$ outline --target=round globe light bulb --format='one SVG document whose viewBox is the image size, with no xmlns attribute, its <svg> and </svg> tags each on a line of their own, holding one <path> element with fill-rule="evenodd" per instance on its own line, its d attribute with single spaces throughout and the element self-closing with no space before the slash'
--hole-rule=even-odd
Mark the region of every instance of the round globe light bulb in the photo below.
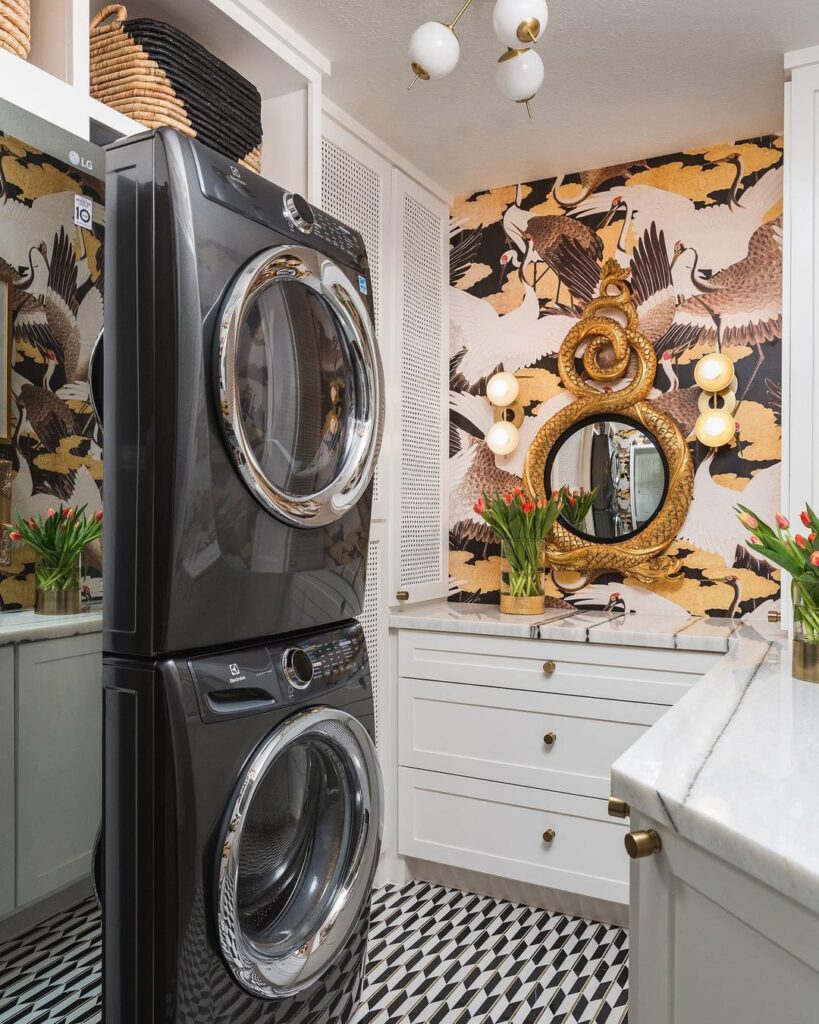
<svg viewBox="0 0 819 1024">
<path fill-rule="evenodd" d="M 734 367 L 732 361 L 724 354 L 714 352 L 703 357 L 696 363 L 694 374 L 696 383 L 703 391 L 714 392 L 721 391 L 727 388 L 733 380 L 734 374 Z"/>
<path fill-rule="evenodd" d="M 486 384 L 486 397 L 491 404 L 498 407 L 504 407 L 509 405 L 517 399 L 519 392 L 519 382 L 513 374 L 506 372 L 501 372 L 492 376 Z"/>
<path fill-rule="evenodd" d="M 453 30 L 443 23 L 433 21 L 422 24 L 413 34 L 409 43 L 409 58 L 414 74 L 425 80 L 442 78 L 452 72 L 458 63 L 460 51 L 459 41 Z"/>
<path fill-rule="evenodd" d="M 490 450 L 497 455 L 508 455 L 516 449 L 519 443 L 519 431 L 512 423 L 501 420 L 494 423 L 485 436 L 485 441 Z"/>
<path fill-rule="evenodd" d="M 493 13 L 493 27 L 498 40 L 508 48 L 516 48 L 533 44 L 539 39 L 546 27 L 548 19 L 548 9 L 546 0 L 497 0 Z"/>
<path fill-rule="evenodd" d="M 736 426 L 734 418 L 723 410 L 713 409 L 698 416 L 695 426 L 695 432 L 698 439 L 702 444 L 712 448 L 717 448 L 729 443 L 735 434 Z"/>
<path fill-rule="evenodd" d="M 496 82 L 500 91 L 506 98 L 515 102 L 523 103 L 532 99 L 538 91 L 543 83 L 545 71 L 543 62 L 538 53 L 531 49 L 509 49 L 499 59 L 496 71 Z"/>
</svg>

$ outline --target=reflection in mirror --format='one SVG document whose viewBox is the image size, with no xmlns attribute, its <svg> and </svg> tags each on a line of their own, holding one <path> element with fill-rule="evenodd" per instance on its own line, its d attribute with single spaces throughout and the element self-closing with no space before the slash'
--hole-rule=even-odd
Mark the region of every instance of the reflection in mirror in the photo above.
<svg viewBox="0 0 819 1024">
<path fill-rule="evenodd" d="M 639 423 L 615 414 L 610 417 L 603 415 L 580 421 L 564 434 L 555 445 L 547 463 L 544 483 L 548 493 L 564 487 L 571 493 L 567 501 L 567 512 L 560 518 L 564 525 L 580 536 L 600 542 L 614 541 L 632 537 L 649 523 L 661 508 L 668 485 L 666 461 L 655 439 Z"/>
</svg>

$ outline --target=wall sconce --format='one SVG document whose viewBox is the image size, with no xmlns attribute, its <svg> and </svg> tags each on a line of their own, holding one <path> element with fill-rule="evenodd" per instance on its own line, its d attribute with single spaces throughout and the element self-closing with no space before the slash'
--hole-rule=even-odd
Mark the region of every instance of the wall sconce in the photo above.
<svg viewBox="0 0 819 1024">
<path fill-rule="evenodd" d="M 695 433 L 698 440 L 708 447 L 717 448 L 727 444 L 732 440 L 736 432 L 736 425 L 733 415 L 737 402 L 735 390 L 737 385 L 732 361 L 719 351 L 705 356 L 698 361 L 694 374 L 696 384 L 704 391 L 698 400 L 699 416 L 695 425 Z"/>
<path fill-rule="evenodd" d="M 486 384 L 486 398 L 494 408 L 495 421 L 485 435 L 486 444 L 495 455 L 509 455 L 518 447 L 520 439 L 518 428 L 523 420 L 523 408 L 517 401 L 519 391 L 519 382 L 513 374 L 506 372 L 501 372 L 492 376 Z"/>
</svg>

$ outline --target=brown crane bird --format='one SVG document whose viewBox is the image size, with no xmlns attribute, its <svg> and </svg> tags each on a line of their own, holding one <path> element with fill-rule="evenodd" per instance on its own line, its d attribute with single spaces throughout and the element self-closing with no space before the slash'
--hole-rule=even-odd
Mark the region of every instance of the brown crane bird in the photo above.
<svg viewBox="0 0 819 1024">
<path fill-rule="evenodd" d="M 554 199 L 563 210 L 571 210 L 585 200 L 600 186 L 613 179 L 627 179 L 632 177 L 634 164 L 618 164 L 579 172 L 579 177 L 582 190 L 573 200 L 562 199 L 557 192 L 564 185 L 564 178 L 560 179 L 554 186 L 552 194 Z M 638 166 L 648 168 L 647 162 L 641 161 Z"/>
<path fill-rule="evenodd" d="M 604 250 L 603 241 L 598 234 L 586 225 L 569 215 L 538 215 L 529 219 L 522 237 L 531 242 L 537 255 L 557 276 L 558 284 L 555 302 L 559 304 L 561 284 L 565 284 L 576 302 L 585 303 L 591 300 L 595 293 L 600 279 L 600 265 Z"/>
<path fill-rule="evenodd" d="M 744 258 L 718 272 L 709 279 L 707 296 L 693 295 L 678 306 L 676 318 L 679 324 L 697 328 L 696 343 L 715 344 L 718 351 L 735 346 L 752 346 L 758 351 L 756 365 L 745 389 L 747 393 L 764 359 L 762 346 L 782 336 L 782 218 L 778 218 L 757 228 L 750 237 L 747 254 Z M 675 258 L 686 252 L 697 253 L 679 241 L 675 247 Z"/>
</svg>

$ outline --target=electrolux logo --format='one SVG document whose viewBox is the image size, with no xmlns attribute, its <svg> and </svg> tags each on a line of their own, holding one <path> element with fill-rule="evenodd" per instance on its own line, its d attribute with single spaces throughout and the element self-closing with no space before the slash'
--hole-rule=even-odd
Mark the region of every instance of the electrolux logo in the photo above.
<svg viewBox="0 0 819 1024">
<path fill-rule="evenodd" d="M 76 167 L 80 167 L 85 170 L 89 171 L 93 171 L 93 161 L 90 160 L 80 155 L 77 151 L 72 149 L 68 155 L 69 160 L 72 165 Z"/>
</svg>

